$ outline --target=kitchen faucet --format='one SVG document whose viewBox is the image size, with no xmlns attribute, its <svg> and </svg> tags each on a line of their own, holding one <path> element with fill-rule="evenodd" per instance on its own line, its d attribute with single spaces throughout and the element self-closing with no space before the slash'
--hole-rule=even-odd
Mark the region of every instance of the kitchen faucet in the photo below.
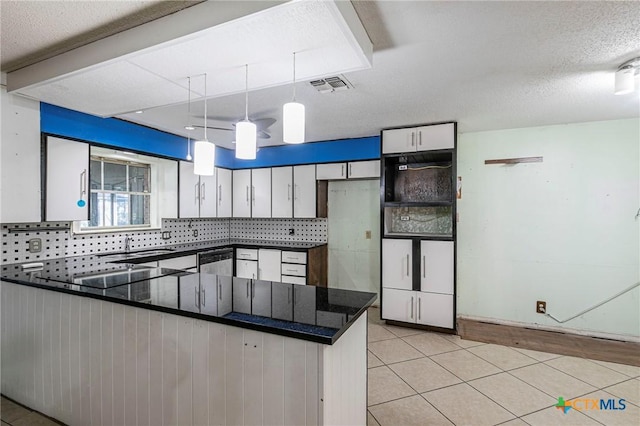
<svg viewBox="0 0 640 426">
<path fill-rule="evenodd" d="M 130 247 L 131 239 L 128 235 L 125 235 L 125 251 L 127 254 L 130 250 Z"/>
</svg>

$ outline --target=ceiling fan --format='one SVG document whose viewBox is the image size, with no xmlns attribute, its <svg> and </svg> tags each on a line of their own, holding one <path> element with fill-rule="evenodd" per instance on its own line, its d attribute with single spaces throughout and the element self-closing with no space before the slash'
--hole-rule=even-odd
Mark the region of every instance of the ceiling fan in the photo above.
<svg viewBox="0 0 640 426">
<path fill-rule="evenodd" d="M 255 124 L 257 129 L 257 137 L 263 139 L 270 139 L 271 137 L 268 132 L 268 128 L 274 124 L 277 120 L 274 118 L 263 118 L 259 119 L 251 120 L 251 122 Z M 231 124 L 232 128 L 227 128 L 212 126 L 206 126 L 208 129 L 228 131 L 235 131 L 235 123 L 242 120 L 237 120 Z M 219 117 L 206 117 L 210 120 L 221 121 L 231 121 L 227 119 L 223 119 Z M 192 124 L 191 127 L 198 128 L 204 128 L 205 126 Z M 197 117 L 203 119 L 205 117 Z"/>
</svg>

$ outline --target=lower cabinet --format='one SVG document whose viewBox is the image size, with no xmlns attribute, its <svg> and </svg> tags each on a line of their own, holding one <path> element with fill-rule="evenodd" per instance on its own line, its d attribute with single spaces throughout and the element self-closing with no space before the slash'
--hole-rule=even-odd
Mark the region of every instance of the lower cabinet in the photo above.
<svg viewBox="0 0 640 426">
<path fill-rule="evenodd" d="M 257 275 L 258 279 L 263 280 L 281 282 L 281 250 L 267 249 L 259 249 L 258 254 L 258 273 Z"/>
<path fill-rule="evenodd" d="M 433 326 L 445 328 L 454 328 L 454 308 L 453 304 L 454 300 L 454 296 L 450 294 L 443 294 L 406 290 L 383 288 L 382 301 L 382 307 L 385 319 Z"/>
</svg>

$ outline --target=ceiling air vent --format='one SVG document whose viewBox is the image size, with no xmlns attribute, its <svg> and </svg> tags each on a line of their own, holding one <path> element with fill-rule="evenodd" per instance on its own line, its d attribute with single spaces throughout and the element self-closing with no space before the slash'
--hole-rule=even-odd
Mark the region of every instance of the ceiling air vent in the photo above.
<svg viewBox="0 0 640 426">
<path fill-rule="evenodd" d="M 353 87 L 344 76 L 335 76 L 333 77 L 328 77 L 321 79 L 310 81 L 310 83 L 318 92 L 323 93 L 330 93 L 338 91 L 344 91 L 353 88 Z"/>
</svg>

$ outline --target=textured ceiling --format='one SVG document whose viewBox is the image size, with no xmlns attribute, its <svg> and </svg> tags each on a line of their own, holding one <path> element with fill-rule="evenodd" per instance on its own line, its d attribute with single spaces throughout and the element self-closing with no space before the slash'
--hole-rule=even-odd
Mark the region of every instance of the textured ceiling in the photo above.
<svg viewBox="0 0 640 426">
<path fill-rule="evenodd" d="M 622 96 L 613 96 L 613 73 L 619 64 L 640 54 L 640 2 L 536 2 L 501 2 L 353 1 L 354 6 L 374 46 L 373 68 L 344 74 L 355 88 L 344 92 L 319 94 L 305 82 L 298 84 L 298 99 L 307 107 L 307 140 L 312 141 L 376 135 L 381 128 L 457 119 L 459 132 L 465 132 L 626 118 L 640 116 L 640 97 L 638 93 Z M 192 104 L 192 118 L 187 117 L 187 104 L 150 109 L 141 114 L 125 114 L 123 118 L 153 127 L 185 135 L 184 124 L 202 119 L 203 102 Z M 261 144 L 281 144 L 281 105 L 291 99 L 291 87 L 287 85 L 251 91 L 249 118 L 273 117 L 279 120 L 269 129 L 273 137 Z M 220 119 L 209 121 L 210 125 L 231 128 L 231 122 L 244 115 L 244 96 L 237 94 L 208 100 L 209 115 Z M 230 148 L 233 132 L 215 131 L 209 133 L 209 139 Z M 202 132 L 194 131 L 191 136 L 201 138 Z M 52 24 L 42 23 L 43 31 Z M 5 44 L 3 27 L 2 49 Z"/>
<path fill-rule="evenodd" d="M 201 0 L 193 1 L 132 0 L 90 1 L 47 1 L 4 0 L 0 1 L 0 36 L 2 43 L 0 69 L 5 72 L 13 71 L 103 38 L 178 11 L 201 2 Z"/>
</svg>

